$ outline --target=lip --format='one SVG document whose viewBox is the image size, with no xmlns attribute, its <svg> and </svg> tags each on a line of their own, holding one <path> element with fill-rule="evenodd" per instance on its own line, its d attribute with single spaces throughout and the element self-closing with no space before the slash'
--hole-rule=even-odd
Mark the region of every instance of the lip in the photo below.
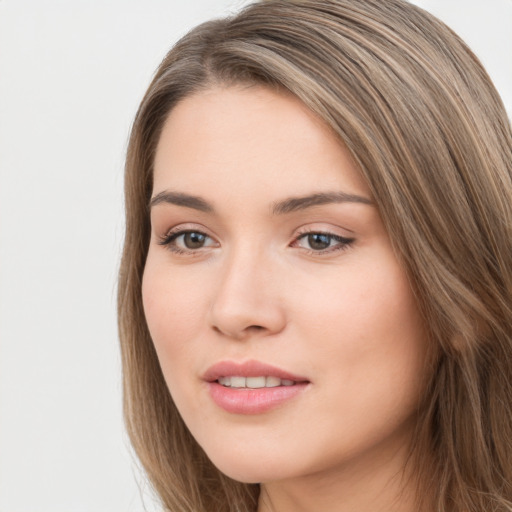
<svg viewBox="0 0 512 512">
<path fill-rule="evenodd" d="M 229 376 L 255 377 L 260 376 L 274 376 L 283 379 L 292 380 L 296 382 L 310 382 L 307 378 L 293 374 L 280 368 L 261 362 L 254 360 L 250 360 L 241 363 L 233 361 L 222 361 L 211 366 L 203 375 L 203 380 L 211 383 L 215 381 L 220 377 Z"/>
<path fill-rule="evenodd" d="M 300 394 L 309 386 L 310 382 L 307 378 L 293 374 L 280 368 L 257 361 L 252 360 L 241 363 L 230 361 L 222 361 L 209 368 L 202 377 L 206 382 L 209 394 L 215 404 L 229 413 L 247 415 L 261 414 L 276 408 Z M 268 388 L 249 389 L 245 388 L 229 388 L 218 383 L 217 379 L 227 376 L 241 376 L 245 377 L 272 376 L 288 380 L 293 380 L 296 384 L 289 386 L 280 386 Z"/>
</svg>

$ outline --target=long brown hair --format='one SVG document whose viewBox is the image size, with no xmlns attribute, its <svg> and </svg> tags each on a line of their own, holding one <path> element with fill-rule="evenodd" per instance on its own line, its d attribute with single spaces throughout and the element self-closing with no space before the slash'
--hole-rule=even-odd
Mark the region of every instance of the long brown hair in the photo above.
<svg viewBox="0 0 512 512">
<path fill-rule="evenodd" d="M 466 45 L 440 21 L 402 0 L 269 0 L 255 3 L 233 17 L 204 24 L 191 31 L 173 47 L 160 66 L 140 106 L 132 130 L 126 165 L 126 234 L 119 281 L 118 310 L 124 373 L 124 398 L 126 425 L 136 452 L 166 509 L 179 512 L 256 511 L 259 487 L 235 482 L 221 474 L 210 462 L 185 427 L 167 390 L 145 321 L 141 297 L 141 283 L 150 235 L 148 204 L 152 188 L 152 168 L 155 149 L 165 119 L 178 101 L 213 85 L 258 84 L 291 92 L 327 123 L 351 152 L 369 185 L 397 253 L 407 272 L 431 338 L 432 356 L 410 461 L 416 468 L 420 466 L 418 497 L 438 512 L 512 511 L 512 133 L 505 109 L 486 72 Z"/>
</svg>

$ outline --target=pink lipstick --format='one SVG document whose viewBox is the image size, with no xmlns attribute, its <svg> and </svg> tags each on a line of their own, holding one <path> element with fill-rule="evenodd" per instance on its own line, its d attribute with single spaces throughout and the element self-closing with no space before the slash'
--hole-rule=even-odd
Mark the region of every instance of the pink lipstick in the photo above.
<svg viewBox="0 0 512 512">
<path fill-rule="evenodd" d="M 235 414 L 260 414 L 275 408 L 304 391 L 310 382 L 305 377 L 299 376 L 267 364 L 252 360 L 242 363 L 238 363 L 230 361 L 223 361 L 216 364 L 207 370 L 203 377 L 208 384 L 208 390 L 211 397 L 217 405 L 228 412 Z"/>
</svg>

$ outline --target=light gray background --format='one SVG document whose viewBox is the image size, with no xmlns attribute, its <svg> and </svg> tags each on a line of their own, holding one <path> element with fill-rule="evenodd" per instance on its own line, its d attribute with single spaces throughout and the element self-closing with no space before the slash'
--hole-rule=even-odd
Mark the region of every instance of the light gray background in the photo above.
<svg viewBox="0 0 512 512">
<path fill-rule="evenodd" d="M 137 512 L 158 510 L 130 452 L 121 421 L 120 371 L 115 318 L 115 282 L 122 237 L 122 166 L 130 123 L 150 77 L 172 42 L 200 21 L 229 12 L 246 3 L 242 0 L 145 0 L 0 0 L 0 503 L 0 512 Z M 418 4 L 443 18 L 463 36 L 484 61 L 512 113 L 512 0 L 417 0 Z"/>
</svg>

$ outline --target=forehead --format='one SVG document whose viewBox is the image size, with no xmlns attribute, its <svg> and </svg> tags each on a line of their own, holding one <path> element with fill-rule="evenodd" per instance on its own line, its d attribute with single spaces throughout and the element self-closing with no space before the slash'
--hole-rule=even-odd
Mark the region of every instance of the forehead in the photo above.
<svg viewBox="0 0 512 512">
<path fill-rule="evenodd" d="M 154 167 L 154 194 L 166 188 L 176 188 L 185 192 L 192 192 L 198 187 L 212 191 L 224 187 L 248 192 L 278 190 L 288 193 L 310 193 L 312 188 L 325 189 L 344 188 L 346 192 L 367 192 L 367 188 L 349 152 L 328 126 L 294 96 L 259 86 L 247 87 L 219 87 L 200 92 L 179 102 L 169 115 L 164 126 L 157 148 Z"/>
</svg>

